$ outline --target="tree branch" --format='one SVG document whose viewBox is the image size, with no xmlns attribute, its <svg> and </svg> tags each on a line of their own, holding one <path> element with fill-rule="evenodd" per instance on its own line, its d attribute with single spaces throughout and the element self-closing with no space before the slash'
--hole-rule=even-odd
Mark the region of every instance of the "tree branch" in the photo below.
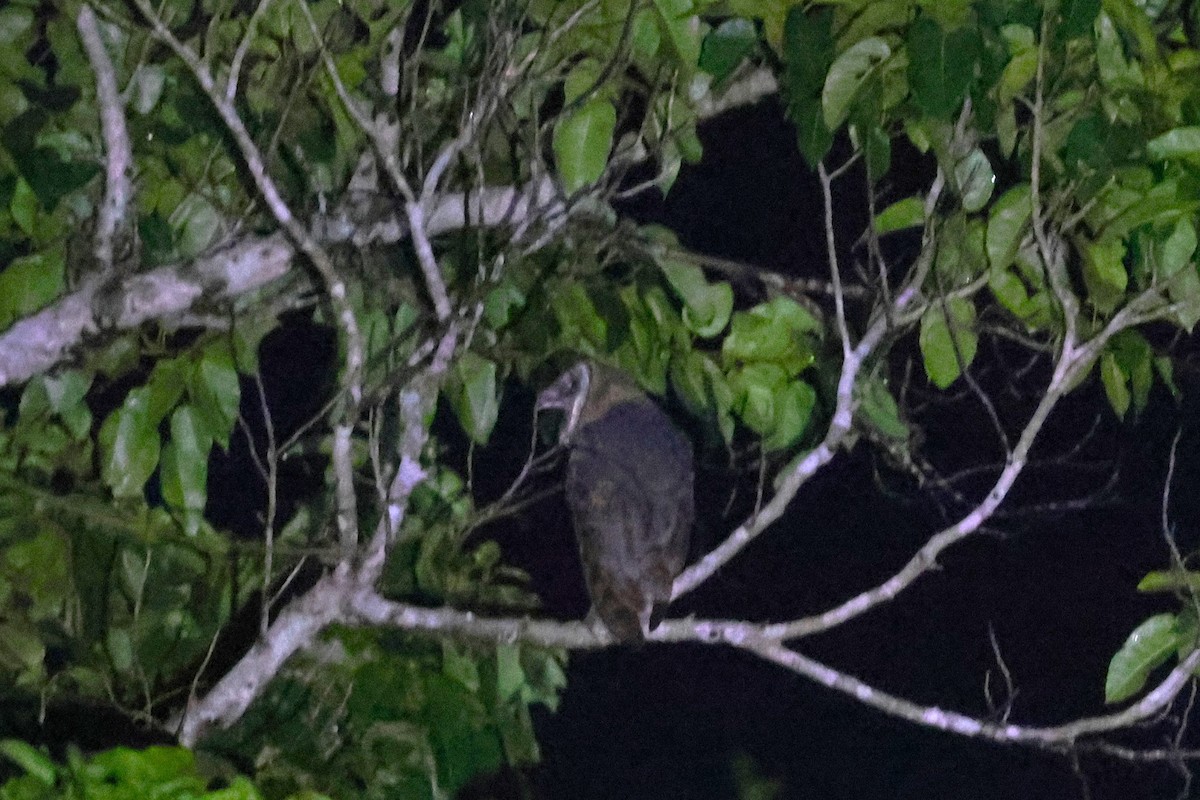
<svg viewBox="0 0 1200 800">
<path fill-rule="evenodd" d="M 852 697 L 857 701 L 895 717 L 923 726 L 974 738 L 982 738 L 1001 743 L 1022 743 L 1059 750 L 1072 749 L 1082 737 L 1125 730 L 1152 718 L 1166 709 L 1192 678 L 1192 673 L 1200 664 L 1200 649 L 1193 649 L 1167 676 L 1160 684 L 1127 709 L 1116 713 L 1084 718 L 1056 726 L 1038 727 L 988 721 L 932 706 L 923 706 L 877 689 L 856 678 L 823 665 L 788 648 L 776 639 L 765 638 L 749 642 L 744 648 L 770 661 Z"/>
<path fill-rule="evenodd" d="M 689 567 L 674 580 L 672 595 L 673 601 L 693 590 L 733 558 L 781 515 L 802 486 L 834 457 L 835 453 L 845 442 L 852 429 L 857 402 L 856 385 L 861 369 L 900 317 L 913 318 L 915 308 L 924 308 L 925 302 L 920 298 L 919 289 L 933 260 L 932 222 L 926 224 L 925 245 L 909 280 L 893 299 L 888 313 L 877 312 L 864 335 L 853 349 L 843 342 L 844 357 L 837 385 L 835 404 L 829 427 L 822 441 L 784 470 L 776 480 L 776 492 L 768 503 L 756 511 L 715 548 Z M 935 181 L 926 205 L 931 208 L 942 188 L 941 181 Z M 827 246 L 833 248 L 832 238 L 827 238 Z M 830 251 L 831 263 L 837 257 Z"/>
<path fill-rule="evenodd" d="M 114 273 L 116 258 L 116 239 L 120 230 L 129 227 L 128 206 L 133 194 L 130 178 L 133 161 L 131 145 L 125 122 L 124 107 L 117 84 L 116 71 L 104 45 L 95 14 L 91 7 L 85 4 L 80 9 L 77 19 L 77 29 L 96 81 L 97 101 L 100 112 L 101 132 L 104 143 L 106 173 L 104 198 L 98 210 L 93 252 L 104 276 Z M 133 236 L 127 236 L 127 245 L 133 246 Z"/>
<path fill-rule="evenodd" d="M 220 303 L 261 288 L 292 273 L 297 250 L 283 233 L 264 236 L 243 235 L 190 262 L 177 263 L 127 278 L 115 288 L 121 310 L 111 322 L 111 331 L 131 330 L 150 321 L 175 321 L 201 301 Z M 98 283 L 94 278 L 46 308 L 19 321 L 0 335 L 0 387 L 21 383 L 60 364 L 87 337 L 100 331 L 91 311 Z M 441 195 L 431 205 L 425 227 L 428 235 L 434 236 L 473 225 L 496 228 L 563 211 L 564 207 L 548 177 L 528 185 L 487 187 L 467 193 L 454 192 Z M 315 240 L 327 244 L 350 242 L 360 245 L 397 242 L 408 236 L 407 220 L 396 214 L 359 226 L 344 207 L 327 216 L 317 218 L 312 227 Z"/>
</svg>

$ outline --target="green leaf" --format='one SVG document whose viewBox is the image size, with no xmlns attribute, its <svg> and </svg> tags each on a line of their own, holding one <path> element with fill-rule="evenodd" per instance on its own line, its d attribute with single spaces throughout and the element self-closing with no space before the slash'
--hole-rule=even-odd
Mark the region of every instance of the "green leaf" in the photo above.
<svg viewBox="0 0 1200 800">
<path fill-rule="evenodd" d="M 595 98 L 557 123 L 553 138 L 553 146 L 557 167 L 566 192 L 575 192 L 595 182 L 603 175 L 611 148 L 616 124 L 616 110 L 610 101 Z"/>
<path fill-rule="evenodd" d="M 65 262 L 60 250 L 51 249 L 13 260 L 0 274 L 0 330 L 6 328 L 16 320 L 38 311 L 58 296 L 65 288 Z"/>
<path fill-rule="evenodd" d="M 141 388 L 131 391 L 122 406 L 111 413 L 102 425 L 99 435 L 102 452 L 102 477 L 116 497 L 141 497 L 145 483 L 159 463 L 160 441 L 156 425 L 149 420 L 147 409 L 148 403 L 148 389 Z"/>
<path fill-rule="evenodd" d="M 604 67 L 596 58 L 586 58 L 575 64 L 567 74 L 563 82 L 564 94 L 564 104 L 572 104 L 590 90 L 599 88 L 598 82 L 603 75 Z"/>
<path fill-rule="evenodd" d="M 1147 593 L 1172 592 L 1182 591 L 1188 594 L 1193 594 L 1200 591 L 1200 572 L 1188 570 L 1160 570 L 1147 573 L 1136 587 L 1139 592 Z"/>
<path fill-rule="evenodd" d="M 25 620 L 14 620 L 10 622 L 0 622 L 0 670 L 6 672 L 11 671 L 28 676 L 31 672 L 36 675 L 42 668 L 45 657 L 45 647 L 39 635 L 38 629 L 31 623 Z"/>
<path fill-rule="evenodd" d="M 1197 247 L 1197 235 L 1194 225 L 1186 218 L 1181 217 L 1176 223 L 1170 234 L 1159 249 L 1157 263 L 1158 278 L 1168 279 L 1185 266 L 1190 264 Z"/>
<path fill-rule="evenodd" d="M 258 351 L 263 339 L 279 326 L 278 318 L 272 315 L 263 315 L 251 316 L 247 315 L 235 319 L 232 334 L 232 344 L 235 367 L 241 373 L 252 375 L 259 371 Z"/>
<path fill-rule="evenodd" d="M 652 6 L 658 13 L 661 25 L 667 33 L 667 39 L 670 43 L 678 60 L 678 64 L 684 74 L 689 76 L 698 63 L 700 55 L 702 30 L 692 4 L 692 0 L 652 0 Z"/>
<path fill-rule="evenodd" d="M 939 389 L 946 389 L 972 362 L 977 351 L 978 336 L 974 329 L 975 317 L 975 307 L 968 298 L 947 298 L 943 304 L 937 303 L 926 311 L 922 317 L 919 338 L 919 344 L 923 357 L 926 374 Z"/>
<path fill-rule="evenodd" d="M 468 350 L 455 365 L 447 390 L 451 404 L 464 430 L 478 444 L 486 443 L 498 417 L 499 403 L 497 383 L 497 367 L 495 363 Z"/>
<path fill-rule="evenodd" d="M 878 236 L 904 229 L 923 226 L 924 222 L 924 199 L 920 197 L 909 197 L 891 204 L 877 215 L 875 219 L 875 229 Z"/>
<path fill-rule="evenodd" d="M 119 673 L 129 674 L 134 669 L 135 659 L 132 637 L 129 630 L 124 628 L 109 628 L 106 637 L 106 651 L 112 662 L 113 668 Z"/>
<path fill-rule="evenodd" d="M 788 383 L 788 375 L 778 365 L 766 363 L 748 364 L 730 376 L 730 384 L 734 391 L 735 409 L 738 415 L 750 429 L 763 436 L 771 434 L 776 426 L 776 410 L 775 403 L 777 392 Z"/>
<path fill-rule="evenodd" d="M 1113 217 L 1105 221 L 1102 227 L 1108 236 L 1125 237 L 1143 224 L 1173 221 L 1183 214 L 1192 214 L 1199 205 L 1195 189 L 1177 179 L 1155 181 L 1143 192 L 1139 187 L 1122 191 L 1118 187 L 1116 201 L 1120 205 L 1119 212 Z M 1107 204 L 1100 210 L 1105 216 L 1118 209 Z"/>
<path fill-rule="evenodd" d="M 820 98 L 796 98 L 789 106 L 789 113 L 797 129 L 798 147 L 807 164 L 814 169 L 828 153 L 832 145 L 833 136 L 825 122 Z"/>
<path fill-rule="evenodd" d="M 661 264 L 661 268 L 672 287 L 684 302 L 683 320 L 690 330 L 704 338 L 711 338 L 720 333 L 728 324 L 733 306 L 733 291 L 727 282 L 710 284 L 699 267 L 676 261 L 667 261 Z"/>
<path fill-rule="evenodd" d="M 1143 688 L 1150 672 L 1165 662 L 1181 644 L 1175 614 L 1163 613 L 1148 618 L 1132 632 L 1110 662 L 1105 684 L 1105 703 L 1116 703 L 1131 697 Z"/>
<path fill-rule="evenodd" d="M 1102 0 L 1063 0 L 1059 9 L 1061 20 L 1056 32 L 1057 39 L 1061 42 L 1068 39 L 1086 35 L 1091 33 L 1093 24 L 1100 10 Z"/>
<path fill-rule="evenodd" d="M 184 258 L 193 257 L 203 252 L 215 243 L 221 232 L 222 224 L 221 212 L 201 194 L 193 193 L 184 198 L 171 213 L 169 221 L 174 231 L 176 247 L 179 255 Z"/>
<path fill-rule="evenodd" d="M 1162 160 L 1173 158 L 1184 158 L 1200 155 L 1200 126 L 1186 126 L 1173 129 L 1149 141 L 1146 146 L 1148 155 L 1153 159 Z"/>
<path fill-rule="evenodd" d="M 635 60 L 644 63 L 650 62 L 658 54 L 662 39 L 661 31 L 654 12 L 647 8 L 643 8 L 634 16 L 631 40 L 631 49 Z"/>
<path fill-rule="evenodd" d="M 909 27 L 906 49 L 908 56 L 908 81 L 917 105 L 928 115 L 941 119 L 948 119 L 958 111 L 973 79 L 982 43 L 972 27 L 963 27 L 947 33 L 931 16 L 921 15 Z"/>
<path fill-rule="evenodd" d="M 798 147 L 809 166 L 815 168 L 826 155 L 832 144 L 832 135 L 824 120 L 821 96 L 829 67 L 832 63 L 836 52 L 832 29 L 832 9 L 821 9 L 807 15 L 802 5 L 795 5 L 788 9 L 784 26 L 783 53 L 786 63 L 784 87 L 787 100 L 787 114 L 797 129 Z"/>
<path fill-rule="evenodd" d="M 378 308 L 374 308 L 358 314 L 359 326 L 364 344 L 364 355 L 368 363 L 375 363 L 380 355 L 386 351 L 392 343 L 392 338 L 389 321 L 384 311 Z"/>
<path fill-rule="evenodd" d="M 859 41 L 839 56 L 830 67 L 822 93 L 822 103 L 825 126 L 831 131 L 837 130 L 846 119 L 864 84 L 872 77 L 879 66 L 891 56 L 891 49 L 883 38 L 871 37 Z"/>
<path fill-rule="evenodd" d="M 130 105 L 138 114 L 145 115 L 151 112 L 157 104 L 162 95 L 166 83 L 167 75 L 165 68 L 161 65 L 144 63 L 138 66 L 127 90 L 131 92 Z"/>
<path fill-rule="evenodd" d="M 965 286 L 978 278 L 986 263 L 985 248 L 985 229 L 981 220 L 968 218 L 965 212 L 956 212 L 945 217 L 938 231 L 935 267 L 940 289 L 947 291 Z"/>
<path fill-rule="evenodd" d="M 1168 296 L 1176 307 L 1174 317 L 1181 327 L 1190 332 L 1200 319 L 1200 275 L 1194 265 L 1190 264 L 1174 274 L 1167 285 Z"/>
<path fill-rule="evenodd" d="M 1119 418 L 1124 418 L 1131 401 L 1131 396 L 1127 379 L 1117 363 L 1114 355 L 1110 352 L 1106 352 L 1102 356 L 1100 364 L 1100 374 L 1106 395 L 1113 409 Z"/>
<path fill-rule="evenodd" d="M 1116 334 L 1108 344 L 1107 350 L 1112 353 L 1121 372 L 1129 381 L 1133 406 L 1140 411 L 1146 407 L 1153 380 L 1153 350 L 1150 344 L 1140 332 L 1134 329 L 1126 329 Z"/>
<path fill-rule="evenodd" d="M 859 145 L 863 152 L 866 163 L 868 176 L 871 181 L 876 181 L 889 171 L 891 163 L 891 144 L 890 139 L 880 125 L 872 123 L 862 128 L 855 126 L 851 128 L 853 132 L 861 131 Z"/>
<path fill-rule="evenodd" d="M 147 392 L 147 417 L 152 425 L 157 426 L 177 404 L 184 392 L 188 366 L 182 358 L 160 360 L 156 365 L 145 385 Z"/>
<path fill-rule="evenodd" d="M 484 300 L 484 316 L 490 326 L 495 330 L 500 330 L 509 324 L 515 311 L 523 307 L 527 299 L 525 294 L 515 285 L 509 281 L 505 281 L 488 292 Z"/>
<path fill-rule="evenodd" d="M 787 90 L 792 99 L 817 97 L 824 87 L 829 66 L 833 63 L 836 51 L 832 30 L 833 16 L 832 9 L 824 8 L 806 14 L 803 5 L 796 4 L 788 9 L 784 30 L 783 54 L 786 61 Z"/>
<path fill-rule="evenodd" d="M 18 178 L 13 193 L 9 208 L 13 219 L 24 234 L 29 237 L 35 236 L 35 228 L 38 210 L 38 198 L 29 185 L 23 178 Z"/>
<path fill-rule="evenodd" d="M 986 236 L 986 248 L 990 266 L 994 270 L 1001 270 L 1012 264 L 1031 217 L 1031 187 L 1027 184 L 1019 184 L 1006 191 L 996 202 L 990 211 Z"/>
<path fill-rule="evenodd" d="M 481 682 L 477 659 L 473 651 L 450 640 L 442 640 L 442 669 L 443 673 L 459 682 L 469 691 L 478 692 Z"/>
<path fill-rule="evenodd" d="M 1134 47 L 1128 54 L 1133 57 L 1126 59 L 1126 47 L 1132 40 L 1128 34 L 1138 35 L 1136 28 L 1149 29 L 1144 12 L 1129 0 L 1119 0 L 1107 3 L 1106 13 L 1100 14 L 1096 23 L 1095 60 L 1101 83 L 1105 88 L 1119 92 L 1126 92 L 1141 89 L 1146 83 Z M 1149 60 L 1156 55 L 1157 46 L 1154 40 L 1154 35 L 1151 31 L 1141 55 Z M 1120 25 L 1114 23 L 1114 16 L 1123 18 Z"/>
<path fill-rule="evenodd" d="M 92 384 L 92 376 L 79 370 L 67 369 L 57 373 L 38 376 L 30 381 L 22 395 L 19 406 L 19 414 L 22 419 L 29 420 L 46 414 L 69 415 L 80 405 Z"/>
<path fill-rule="evenodd" d="M 7 758 L 31 776 L 47 787 L 55 786 L 57 774 L 57 768 L 53 761 L 44 753 L 23 741 L 12 739 L 0 740 L 0 754 Z"/>
<path fill-rule="evenodd" d="M 1174 370 L 1173 361 L 1170 356 L 1158 356 L 1153 360 L 1154 369 L 1167 389 L 1175 400 L 1181 400 L 1181 392 L 1174 379 Z"/>
<path fill-rule="evenodd" d="M 64 161 L 54 150 L 46 147 L 37 147 L 26 153 L 22 153 L 18 161 L 21 173 L 35 193 L 46 211 L 53 212 L 64 197 L 87 184 L 97 175 L 100 169 L 96 164 Z"/>
<path fill-rule="evenodd" d="M 743 18 L 732 18 L 724 21 L 705 37 L 701 50 L 699 64 L 700 68 L 714 76 L 715 82 L 720 82 L 732 74 L 754 47 L 758 39 L 757 33 L 752 22 Z"/>
<path fill-rule="evenodd" d="M 213 441 L 198 412 L 191 406 L 185 404 L 176 409 L 172 415 L 170 424 L 171 438 L 161 454 L 160 481 L 163 497 L 168 506 L 183 513 L 186 533 L 192 537 L 198 532 L 207 500 L 208 460 Z"/>
<path fill-rule="evenodd" d="M 809 424 L 816 399 L 815 391 L 805 382 L 789 377 L 783 369 L 774 364 L 759 363 L 747 365 L 733 373 L 729 378 L 734 410 L 749 428 L 763 437 L 763 447 L 768 450 L 782 450 L 794 444 L 803 436 Z"/>
<path fill-rule="evenodd" d="M 878 35 L 888 35 L 909 25 L 913 17 L 913 3 L 908 0 L 878 0 L 874 2 L 856 3 L 855 7 L 857 12 L 848 24 L 838 25 L 837 38 L 840 47 L 846 47 L 869 36 Z"/>
<path fill-rule="evenodd" d="M 497 675 L 496 682 L 497 700 L 505 702 L 518 696 L 526 681 L 524 672 L 520 662 L 520 650 L 518 645 L 512 644 L 497 644 L 496 649 L 496 657 Z"/>
<path fill-rule="evenodd" d="M 911 434 L 909 427 L 901 418 L 898 405 L 883 379 L 873 375 L 859 384 L 861 402 L 859 411 L 876 430 L 887 438 L 902 442 L 907 442 Z"/>
<path fill-rule="evenodd" d="M 801 380 L 793 380 L 777 389 L 774 399 L 775 412 L 773 429 L 763 442 L 763 446 L 769 451 L 786 449 L 799 441 L 808 427 L 816 401 L 816 392 L 811 386 Z"/>
<path fill-rule="evenodd" d="M 1168 279 L 1185 266 L 1192 263 L 1192 256 L 1196 250 L 1196 227 L 1186 218 L 1182 217 L 1175 222 L 1175 226 L 1162 244 L 1157 248 L 1158 256 L 1156 262 L 1158 279 Z"/>
<path fill-rule="evenodd" d="M 1080 249 L 1083 262 L 1083 275 L 1090 302 L 1100 313 L 1108 313 L 1115 309 L 1124 297 L 1128 282 L 1128 276 L 1124 261 L 1126 253 L 1126 245 L 1121 239 L 1114 236 L 1108 236 L 1098 241 L 1085 243 Z"/>
<path fill-rule="evenodd" d="M 1036 48 L 1030 48 L 1013 56 L 1006 66 L 997 85 L 996 92 L 998 101 L 1002 103 L 1009 103 L 1035 78 L 1038 60 L 1038 53 Z"/>
<path fill-rule="evenodd" d="M 0 45 L 10 45 L 17 42 L 33 27 L 34 15 L 31 9 L 11 6 L 0 10 Z"/>
<path fill-rule="evenodd" d="M 734 430 L 734 424 L 732 416 L 733 392 L 724 374 L 715 362 L 707 355 L 695 350 L 688 350 L 682 359 L 674 358 L 671 365 L 671 381 L 678 398 L 689 411 L 695 415 L 715 417 L 718 427 L 725 441 L 730 443 Z"/>
<path fill-rule="evenodd" d="M 976 148 L 956 164 L 954 172 L 964 210 L 970 213 L 981 210 L 991 198 L 996 178 L 989 161 L 980 148 Z"/>
<path fill-rule="evenodd" d="M 556 291 L 551 293 L 551 304 L 562 332 L 562 338 L 566 341 L 574 341 L 576 347 L 582 347 L 585 343 L 599 350 L 607 349 L 609 323 L 600 313 L 585 287 L 580 282 L 572 282 Z"/>
<path fill-rule="evenodd" d="M 224 788 L 208 792 L 203 796 L 205 800 L 262 800 L 262 795 L 251 779 L 243 775 L 235 775 L 229 785 Z M 309 791 L 302 796 L 294 795 L 289 796 L 289 800 L 330 800 L 328 796 Z"/>
<path fill-rule="evenodd" d="M 814 357 L 809 334 L 820 333 L 821 325 L 807 310 L 790 298 L 780 297 L 745 312 L 733 314 L 730 331 L 722 343 L 722 357 L 726 365 L 757 362 L 773 362 L 783 367 L 789 376 L 797 374 L 812 363 Z"/>
<path fill-rule="evenodd" d="M 199 362 L 195 364 L 187 383 L 189 396 L 210 437 L 224 449 L 228 449 L 230 436 L 238 414 L 240 403 L 240 385 L 232 354 L 223 341 L 206 348 Z"/>
<path fill-rule="evenodd" d="M 92 776 L 96 785 L 87 795 L 108 793 L 115 797 L 141 796 L 146 797 L 199 797 L 205 788 L 205 782 L 197 773 L 194 754 L 181 747 L 154 746 L 141 750 L 119 747 L 95 755 L 89 766 L 80 765 L 74 770 L 77 777 Z"/>
</svg>

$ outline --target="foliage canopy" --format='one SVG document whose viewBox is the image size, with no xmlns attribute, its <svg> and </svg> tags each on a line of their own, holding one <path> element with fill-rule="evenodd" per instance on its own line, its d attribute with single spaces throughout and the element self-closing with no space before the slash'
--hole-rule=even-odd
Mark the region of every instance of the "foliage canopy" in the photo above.
<svg viewBox="0 0 1200 800">
<path fill-rule="evenodd" d="M 489 443 L 505 407 L 505 385 L 536 385 L 582 355 L 615 363 L 688 416 L 710 448 L 755 447 L 773 470 L 773 492 L 747 519 L 675 581 L 677 598 L 695 588 L 778 518 L 799 488 L 847 447 L 872 447 L 921 482 L 936 476 L 920 456 L 924 418 L 909 406 L 910 386 L 992 407 L 972 367 L 997 340 L 1046 365 L 1031 414 L 994 422 L 1005 455 L 990 484 L 886 582 L 814 617 L 760 623 L 672 619 L 655 638 L 733 645 L 859 697 L 860 681 L 799 655 L 792 643 L 893 601 L 949 547 L 977 532 L 1006 499 L 1057 402 L 1095 376 L 1117 416 L 1144 411 L 1156 384 L 1175 394 L 1173 356 L 1200 318 L 1200 53 L 1193 3 L 1122 0 L 859 0 L 795 4 L 781 0 L 623 0 L 415 3 L 398 0 L 136 0 L 127 4 L 15 0 L 0 10 L 0 380 L 9 395 L 0 435 L 0 685 L 8 698 L 111 703 L 142 723 L 219 752 L 256 779 L 210 796 L 286 796 L 305 791 L 385 797 L 448 797 L 481 772 L 538 759 L 528 708 L 558 701 L 566 650 L 608 644 L 586 625 L 538 619 L 536 598 L 496 544 L 471 534 L 493 518 L 523 513 L 525 484 L 485 502 L 430 430 L 439 402 L 475 446 Z M 667 228 L 633 222 L 624 203 L 646 192 L 669 193 L 682 166 L 703 158 L 698 123 L 774 93 L 825 193 L 828 269 L 815 276 L 762 272 L 688 251 Z M 1200 660 L 1191 601 L 1143 623 L 1114 657 L 1105 687 L 1110 703 L 1139 695 L 1161 663 L 1180 661 L 1155 692 L 1123 712 L 1046 728 L 1000 725 L 875 692 L 879 710 L 956 733 L 1058 749 L 1150 718 L 1174 698 Z M 259 345 L 309 318 L 336 337 L 335 364 L 311 369 L 321 405 L 309 419 L 282 423 L 285 400 L 265 396 Z M 263 517 L 252 538 L 216 526 L 208 467 L 241 436 L 250 443 Z M 0 788 L 1 797 L 41 797 L 76 780 L 13 740 L 6 753 L 28 773 Z M 833 183 L 862 176 L 872 219 L 853 247 L 833 205 Z M 898 159 L 926 164 L 929 178 L 912 197 L 888 194 Z M 297 462 L 323 479 L 306 497 L 283 496 L 280 475 Z M 1195 577 L 1178 566 L 1143 581 L 1145 591 L 1194 592 Z M 160 775 L 208 797 L 189 760 Z M 137 758 L 117 749 L 70 774 Z M 153 771 L 187 751 L 161 750 L 142 756 Z M 919 245 L 895 259 L 888 243 L 906 235 Z M 905 371 L 914 351 L 923 376 Z"/>
</svg>

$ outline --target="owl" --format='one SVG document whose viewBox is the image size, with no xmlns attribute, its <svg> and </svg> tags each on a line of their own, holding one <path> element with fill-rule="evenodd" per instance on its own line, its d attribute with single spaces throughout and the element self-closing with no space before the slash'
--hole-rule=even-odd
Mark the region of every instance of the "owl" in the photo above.
<svg viewBox="0 0 1200 800">
<path fill-rule="evenodd" d="M 569 448 L 565 495 L 572 515 L 593 612 L 617 640 L 636 643 L 657 626 L 670 600 L 673 580 L 681 572 L 688 552 L 694 515 L 692 444 L 624 372 L 588 360 L 572 367 L 539 395 L 537 409 L 556 409 L 565 413 L 559 441 Z"/>
</svg>

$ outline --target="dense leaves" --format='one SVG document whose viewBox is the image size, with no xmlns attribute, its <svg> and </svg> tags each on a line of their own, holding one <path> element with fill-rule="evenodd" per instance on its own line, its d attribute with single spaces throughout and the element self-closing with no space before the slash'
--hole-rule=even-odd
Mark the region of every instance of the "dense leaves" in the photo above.
<svg viewBox="0 0 1200 800">
<path fill-rule="evenodd" d="M 1169 336 L 1138 330 L 1144 322 L 1189 333 L 1200 318 L 1197 228 L 1200 223 L 1200 57 L 1172 6 L 1123 0 L 773 3 L 684 0 L 441 4 L 341 1 L 161 2 L 158 34 L 139 2 L 102 8 L 100 27 L 121 107 L 101 108 L 94 63 L 80 45 L 74 0 L 25 1 L 0 8 L 0 335 L 84 295 L 87 323 L 58 368 L 33 377 L 0 420 L 0 682 L 18 696 L 109 702 L 162 726 L 213 680 L 204 666 L 235 620 L 272 621 L 276 601 L 339 564 L 338 527 L 385 531 L 392 547 L 379 586 L 391 599 L 514 616 L 538 605 L 483 524 L 520 509 L 477 506 L 470 459 L 454 461 L 454 440 L 486 448 L 507 412 L 512 382 L 531 383 L 582 355 L 619 365 L 718 448 L 753 442 L 767 456 L 794 466 L 825 434 L 841 401 L 842 424 L 908 465 L 921 439 L 905 399 L 912 387 L 953 393 L 970 381 L 989 337 L 1064 359 L 1100 342 L 1054 392 L 1097 379 L 1117 417 L 1143 412 L 1157 383 L 1175 392 Z M 0 788 L 0 798 L 83 796 L 92 784 L 206 797 L 286 797 L 310 787 L 334 795 L 445 797 L 480 772 L 537 760 L 529 706 L 554 706 L 564 681 L 563 653 L 518 642 L 486 643 L 344 627 L 281 672 L 267 695 L 210 746 L 259 772 L 212 792 L 185 750 L 116 751 L 60 766 L 18 741 L 0 747 L 26 774 Z M 875 216 L 851 252 L 881 268 L 856 270 L 867 305 L 829 301 L 853 270 L 842 262 L 836 285 L 811 287 L 777 276 L 745 294 L 664 230 L 622 220 L 615 196 L 670 190 L 683 163 L 701 158 L 699 118 L 755 71 L 772 72 L 806 162 L 833 169 L 830 152 L 862 161 Z M 316 409 L 284 426 L 287 402 L 265 394 L 258 344 L 287 318 L 338 332 L 334 364 L 304 364 Z M 1195 636 L 1187 610 L 1148 618 L 1113 657 L 1105 689 L 1109 703 L 1129 698 Z M 313 269 L 239 295 L 225 292 L 245 276 L 196 271 L 246 238 L 283 231 Z M 247 481 L 263 498 L 256 537 L 239 540 L 215 527 L 210 465 L 233 450 L 239 436 L 254 450 Z M 436 392 L 461 431 L 441 430 L 405 461 L 398 443 L 412 439 L 413 377 L 437 352 L 447 329 L 462 337 Z M 113 188 L 103 114 L 121 116 L 132 153 L 127 210 L 106 256 L 95 244 Z M 114 327 L 141 299 L 128 276 L 187 295 L 188 310 L 134 331 Z M 166 29 L 195 51 L 242 127 L 217 113 L 202 79 L 160 39 Z M 930 184 L 892 196 L 898 154 L 923 154 L 938 175 Z M 835 385 L 860 336 L 881 318 L 889 324 L 854 381 Z M 279 499 L 277 475 L 294 465 L 328 480 L 321 492 Z M 888 266 L 879 240 L 919 232 L 920 254 Z M 386 475 L 418 476 L 397 529 Z M 900 284 L 911 304 L 897 317 L 884 307 Z M 472 191 L 509 186 L 498 210 Z M 348 464 L 337 462 L 337 427 L 350 432 Z M 1154 572 L 1153 586 L 1196 587 Z"/>
<path fill-rule="evenodd" d="M 193 800 L 260 800 L 264 796 L 245 776 L 235 776 L 228 781 L 218 775 L 203 775 L 194 755 L 183 748 L 154 747 L 139 751 L 126 748 L 117 748 L 87 759 L 73 750 L 65 765 L 57 765 L 39 751 L 22 742 L 11 740 L 0 741 L 0 752 L 27 773 L 0 786 L 0 797 L 4 800 L 79 800 L 96 797 L 188 798 Z M 298 800 L 318 800 L 325 796 L 306 791 L 287 796 Z"/>
</svg>

